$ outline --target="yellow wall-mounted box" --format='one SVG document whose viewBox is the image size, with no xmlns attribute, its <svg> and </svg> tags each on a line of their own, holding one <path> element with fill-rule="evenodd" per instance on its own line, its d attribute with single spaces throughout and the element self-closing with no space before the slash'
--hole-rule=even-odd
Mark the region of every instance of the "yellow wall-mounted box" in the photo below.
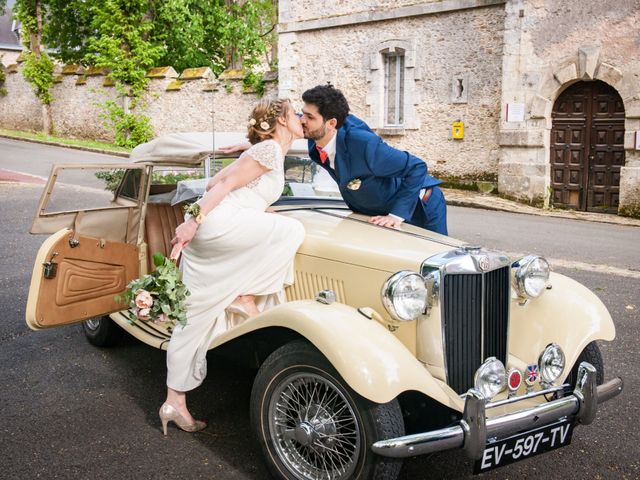
<svg viewBox="0 0 640 480">
<path fill-rule="evenodd" d="M 462 122 L 453 122 L 452 127 L 452 138 L 455 139 L 463 139 L 464 137 L 464 123 Z"/>
</svg>

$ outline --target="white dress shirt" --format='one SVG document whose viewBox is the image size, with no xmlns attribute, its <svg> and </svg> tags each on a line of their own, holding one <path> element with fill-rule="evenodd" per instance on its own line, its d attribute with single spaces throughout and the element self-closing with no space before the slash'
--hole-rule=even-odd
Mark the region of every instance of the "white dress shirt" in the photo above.
<svg viewBox="0 0 640 480">
<path fill-rule="evenodd" d="M 335 133 L 331 139 L 327 144 L 327 145 L 321 149 L 328 155 L 329 164 L 331 169 L 335 169 L 336 146 L 337 133 Z"/>
</svg>

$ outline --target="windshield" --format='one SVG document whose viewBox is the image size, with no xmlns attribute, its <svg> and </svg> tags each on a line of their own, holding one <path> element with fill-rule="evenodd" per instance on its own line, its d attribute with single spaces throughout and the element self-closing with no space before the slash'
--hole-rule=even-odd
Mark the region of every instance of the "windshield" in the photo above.
<svg viewBox="0 0 640 480">
<path fill-rule="evenodd" d="M 153 173 L 149 201 L 151 202 L 176 204 L 195 200 L 203 195 L 208 181 L 204 173 L 204 168 L 193 169 L 181 168 L 173 169 L 169 167 L 155 167 Z M 283 197 L 325 197 L 342 198 L 337 185 L 328 173 L 322 168 L 312 162 L 308 156 L 294 156 L 286 155 L 284 164 L 285 172 L 285 185 L 282 193 Z M 230 158 L 216 158 L 210 167 L 212 176 L 235 160 Z"/>
<path fill-rule="evenodd" d="M 285 156 L 285 192 L 282 193 L 286 196 L 303 197 L 341 197 L 338 186 L 326 170 L 316 164 L 308 157 Z"/>
</svg>

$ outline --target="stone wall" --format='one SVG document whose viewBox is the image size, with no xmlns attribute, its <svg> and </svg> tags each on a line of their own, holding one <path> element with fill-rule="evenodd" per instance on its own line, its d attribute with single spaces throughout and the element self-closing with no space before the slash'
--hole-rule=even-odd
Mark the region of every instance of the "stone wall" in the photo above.
<svg viewBox="0 0 640 480">
<path fill-rule="evenodd" d="M 170 67 L 153 69 L 149 74 L 150 82 L 141 112 L 150 117 L 152 126 L 156 135 L 185 131 L 211 131 L 214 120 L 216 129 L 220 131 L 244 131 L 249 113 L 259 97 L 253 92 L 243 92 L 241 75 L 224 74 L 217 80 L 209 68 L 187 69 L 179 75 Z M 53 90 L 54 101 L 52 105 L 53 124 L 57 134 L 70 137 L 111 141 L 114 133 L 105 126 L 100 116 L 103 111 L 98 105 L 108 100 L 123 101 L 117 98 L 117 92 L 103 72 L 94 69 L 86 70 L 76 66 L 66 66 L 58 69 Z M 30 86 L 19 72 L 20 65 L 8 65 L 5 86 L 8 95 L 0 98 L 0 129 L 42 131 L 42 108 Z M 266 95 L 277 95 L 274 81 L 268 81 Z"/>
<path fill-rule="evenodd" d="M 286 23 L 291 22 L 308 21 L 321 18 L 338 17 L 362 13 L 368 15 L 373 11 L 379 12 L 392 11 L 396 10 L 400 7 L 412 7 L 418 4 L 441 4 L 443 0 L 425 0 L 417 2 L 414 0 L 372 0 L 346 1 L 330 1 L 320 2 L 313 0 L 280 0 L 280 21 Z"/>
<path fill-rule="evenodd" d="M 619 0 L 614 3 L 597 0 L 512 0 L 507 3 L 505 23 L 502 103 L 500 125 L 500 145 L 499 185 L 500 191 L 518 198 L 549 203 L 550 185 L 550 134 L 552 126 L 551 110 L 556 99 L 570 85 L 579 81 L 602 80 L 615 88 L 622 97 L 625 108 L 625 166 L 621 170 L 620 212 L 640 212 L 640 153 L 633 148 L 634 131 L 640 130 L 640 3 L 636 0 Z M 525 104 L 525 115 L 523 122 L 506 122 L 506 105 L 511 102 Z"/>
<path fill-rule="evenodd" d="M 20 53 L 19 51 L 0 48 L 0 60 L 4 65 L 8 65 L 16 62 L 16 60 L 18 57 Z"/>
<path fill-rule="evenodd" d="M 348 99 L 353 113 L 362 118 L 392 145 L 410 151 L 426 160 L 431 171 L 441 176 L 484 176 L 498 171 L 498 130 L 501 89 L 502 48 L 504 13 L 503 2 L 489 1 L 368 2 L 377 7 L 362 18 L 359 14 L 367 5 L 350 0 L 327 2 L 313 13 L 319 18 L 305 21 L 304 2 L 284 2 L 291 8 L 281 10 L 279 81 L 281 95 L 299 99 L 305 89 L 329 81 L 344 92 Z M 383 79 L 380 67 L 380 48 L 396 43 L 410 52 L 405 75 L 413 78 L 404 90 L 411 103 L 405 110 L 406 126 L 402 129 L 383 128 L 379 114 L 383 100 Z M 454 103 L 452 97 L 452 84 L 458 77 L 465 80 L 466 102 Z M 463 140 L 452 140 L 452 122 L 464 121 L 465 135 Z M 369 22 L 377 13 L 382 20 Z M 345 25 L 345 16 L 352 19 Z"/>
</svg>

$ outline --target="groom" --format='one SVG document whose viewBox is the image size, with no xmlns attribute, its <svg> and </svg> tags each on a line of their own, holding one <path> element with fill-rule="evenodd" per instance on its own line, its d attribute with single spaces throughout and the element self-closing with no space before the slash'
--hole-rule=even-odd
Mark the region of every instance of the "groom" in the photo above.
<svg viewBox="0 0 640 480">
<path fill-rule="evenodd" d="M 348 103 L 341 91 L 328 84 L 315 87 L 304 92 L 302 98 L 304 102 L 303 113 L 301 120 L 305 136 L 308 140 L 310 157 L 327 171 L 336 182 L 345 201 L 351 210 L 371 216 L 370 222 L 381 226 L 397 228 L 403 221 L 447 236 L 446 205 L 443 193 L 438 187 L 441 182 L 428 174 L 426 163 L 417 157 L 389 146 L 361 120 L 349 113 Z"/>
</svg>

